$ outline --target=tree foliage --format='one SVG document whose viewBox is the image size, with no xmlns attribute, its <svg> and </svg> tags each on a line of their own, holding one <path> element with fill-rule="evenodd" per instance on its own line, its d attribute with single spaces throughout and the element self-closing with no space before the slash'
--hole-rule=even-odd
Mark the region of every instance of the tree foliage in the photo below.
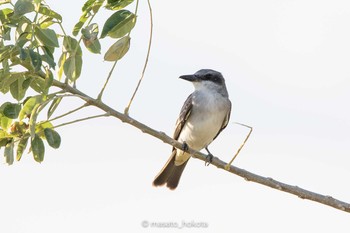
<svg viewBox="0 0 350 233">
<path fill-rule="evenodd" d="M 0 146 L 3 150 L 5 161 L 9 164 L 20 160 L 24 151 L 29 150 L 33 155 L 34 161 L 43 162 L 46 144 L 53 148 L 59 148 L 61 139 L 52 122 L 52 117 L 63 97 L 64 90 L 52 91 L 55 81 L 62 80 L 69 85 L 75 85 L 81 74 L 83 66 L 83 52 L 81 46 L 85 46 L 90 53 L 101 54 L 101 48 L 100 40 L 107 37 L 115 39 L 103 57 L 107 61 L 115 62 L 123 58 L 130 46 L 130 33 L 136 23 L 136 15 L 125 8 L 134 0 L 88 0 L 82 7 L 82 13 L 71 34 L 66 33 L 62 24 L 62 17 L 59 13 L 52 9 L 41 0 L 0 0 L 0 60 L 1 64 L 0 75 L 0 91 L 5 95 L 12 95 L 13 102 L 0 102 Z M 107 12 L 111 15 L 101 27 L 93 22 L 94 16 L 102 11 Z M 38 115 L 45 111 L 47 118 L 43 121 L 38 121 Z M 28 96 L 28 92 L 36 94 Z M 58 62 L 54 57 L 59 57 Z"/>
</svg>

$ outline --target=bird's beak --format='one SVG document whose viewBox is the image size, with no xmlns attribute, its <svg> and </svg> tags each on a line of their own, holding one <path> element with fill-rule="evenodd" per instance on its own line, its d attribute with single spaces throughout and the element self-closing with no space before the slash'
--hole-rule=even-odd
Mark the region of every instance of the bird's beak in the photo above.
<svg viewBox="0 0 350 233">
<path fill-rule="evenodd" d="M 198 81 L 198 80 L 197 76 L 193 75 L 183 75 L 178 78 L 182 79 L 192 82 Z"/>
</svg>

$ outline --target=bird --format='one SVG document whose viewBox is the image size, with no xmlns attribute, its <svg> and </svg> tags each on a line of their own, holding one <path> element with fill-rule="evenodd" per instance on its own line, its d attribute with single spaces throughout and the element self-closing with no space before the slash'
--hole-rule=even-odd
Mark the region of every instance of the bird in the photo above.
<svg viewBox="0 0 350 233">
<path fill-rule="evenodd" d="M 154 187 L 165 185 L 171 190 L 177 189 L 180 179 L 185 167 L 191 156 L 187 151 L 188 147 L 195 150 L 199 151 L 205 148 L 208 153 L 208 159 L 210 163 L 213 157 L 208 148 L 209 144 L 225 129 L 228 124 L 230 117 L 232 105 L 227 91 L 224 77 L 220 72 L 210 69 L 202 69 L 191 75 L 183 75 L 178 78 L 186 80 L 192 83 L 194 87 L 194 92 L 188 96 L 181 110 L 175 125 L 175 130 L 172 138 L 183 144 L 183 150 L 173 147 L 170 157 L 162 169 L 152 182 Z"/>
</svg>

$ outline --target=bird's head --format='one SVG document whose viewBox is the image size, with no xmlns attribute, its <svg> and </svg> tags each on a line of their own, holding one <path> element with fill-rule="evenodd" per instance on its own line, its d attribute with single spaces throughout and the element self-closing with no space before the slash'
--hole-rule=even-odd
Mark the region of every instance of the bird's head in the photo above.
<svg viewBox="0 0 350 233">
<path fill-rule="evenodd" d="M 191 75 L 183 75 L 179 77 L 179 78 L 192 82 L 196 90 L 200 90 L 204 89 L 220 91 L 220 92 L 227 93 L 225 84 L 225 80 L 220 72 L 218 72 L 214 70 L 208 69 L 202 69 Z"/>
</svg>

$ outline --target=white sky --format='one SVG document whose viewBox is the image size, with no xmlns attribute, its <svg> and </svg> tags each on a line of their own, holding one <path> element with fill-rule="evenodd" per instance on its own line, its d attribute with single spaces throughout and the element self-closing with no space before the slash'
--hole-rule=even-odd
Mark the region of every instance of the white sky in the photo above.
<svg viewBox="0 0 350 233">
<path fill-rule="evenodd" d="M 130 112 L 132 117 L 170 135 L 183 102 L 193 89 L 190 84 L 178 79 L 180 75 L 194 72 L 202 68 L 211 68 L 223 72 L 233 106 L 230 125 L 210 147 L 214 155 L 228 162 L 245 137 L 248 130 L 233 123 L 240 122 L 254 126 L 253 134 L 234 164 L 255 173 L 350 202 L 350 189 L 348 184 L 350 156 L 349 90 L 350 86 L 350 1 L 275 0 L 220 1 L 175 1 L 153 1 L 154 27 L 153 47 L 145 79 Z M 204 222 L 208 224 L 207 228 L 165 229 L 171 232 L 321 232 L 347 232 L 349 227 L 349 214 L 250 182 L 194 159 L 188 164 L 177 191 L 152 187 L 151 182 L 170 155 L 171 147 L 115 119 L 98 119 L 57 130 L 62 136 L 61 148 L 57 150 L 47 148 L 44 163 L 38 164 L 28 155 L 12 166 L 0 165 L 1 188 L 0 231 L 8 233 L 17 232 L 35 233 L 92 232 L 164 232 L 163 228 L 141 226 L 142 221 L 161 223 Z M 127 56 L 120 62 L 104 97 L 104 101 L 120 111 L 126 106 L 141 72 L 148 41 L 149 24 L 146 1 L 141 1 L 137 27 L 132 33 L 131 48 Z M 103 61 L 103 56 L 91 55 L 84 49 L 84 69 L 77 88 L 96 97 L 112 65 Z M 50 6 L 63 15 L 65 30 L 70 31 L 78 19 L 83 1 L 50 1 Z M 72 99 L 66 99 L 59 110 L 63 113 L 79 105 Z M 99 113 L 92 108 L 68 119 Z M 101 25 L 111 12 L 106 11 L 95 20 Z M 113 40 L 105 40 L 102 45 L 104 53 Z"/>
</svg>

